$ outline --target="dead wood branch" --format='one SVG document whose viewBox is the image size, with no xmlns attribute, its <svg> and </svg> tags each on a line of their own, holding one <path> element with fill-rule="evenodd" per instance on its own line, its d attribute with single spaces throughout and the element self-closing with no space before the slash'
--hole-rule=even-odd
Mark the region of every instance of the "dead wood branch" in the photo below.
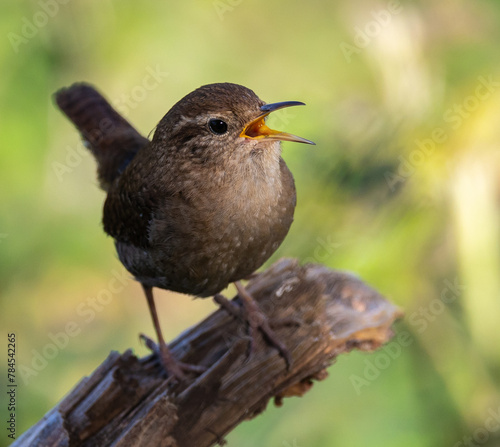
<svg viewBox="0 0 500 447">
<path fill-rule="evenodd" d="M 352 275 L 312 264 L 300 266 L 296 260 L 284 259 L 250 280 L 247 288 L 270 318 L 299 320 L 301 325 L 284 326 L 275 330 L 292 354 L 293 364 L 288 372 L 282 358 L 259 337 L 255 352 L 249 358 L 246 326 L 221 309 L 182 334 L 170 345 L 175 356 L 185 362 L 208 367 L 207 372 L 184 383 L 176 384 L 164 379 L 154 356 L 137 359 L 130 350 L 122 354 L 114 352 L 88 377 L 84 378 L 61 402 L 15 442 L 12 446 L 127 446 L 202 447 L 214 445 L 243 420 L 251 418 L 263 411 L 271 397 L 279 404 L 284 397 L 302 395 L 310 388 L 314 379 L 320 380 L 326 377 L 326 369 L 338 355 L 355 349 L 374 350 L 392 337 L 391 325 L 402 313 L 371 288 Z"/>
</svg>

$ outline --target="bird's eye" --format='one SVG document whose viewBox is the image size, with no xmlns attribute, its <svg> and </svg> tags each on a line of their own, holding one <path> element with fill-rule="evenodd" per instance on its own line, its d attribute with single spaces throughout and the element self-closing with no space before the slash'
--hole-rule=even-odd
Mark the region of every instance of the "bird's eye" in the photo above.
<svg viewBox="0 0 500 447">
<path fill-rule="evenodd" d="M 210 130 L 214 133 L 218 135 L 221 135 L 226 133 L 228 128 L 227 123 L 219 119 L 210 119 L 208 123 Z"/>
</svg>

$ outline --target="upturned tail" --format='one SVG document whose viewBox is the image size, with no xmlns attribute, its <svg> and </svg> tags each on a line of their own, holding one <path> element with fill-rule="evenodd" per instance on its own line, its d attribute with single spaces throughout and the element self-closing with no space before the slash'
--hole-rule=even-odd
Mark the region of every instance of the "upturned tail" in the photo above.
<svg viewBox="0 0 500 447">
<path fill-rule="evenodd" d="M 76 127 L 80 133 L 85 144 L 93 154 L 97 162 L 97 172 L 101 188 L 107 191 L 110 185 L 123 171 L 139 150 L 150 141 L 138 133 L 130 123 L 121 116 L 95 88 L 88 84 L 82 83 L 76 83 L 69 87 L 61 89 L 55 93 L 55 99 L 58 106 Z"/>
</svg>

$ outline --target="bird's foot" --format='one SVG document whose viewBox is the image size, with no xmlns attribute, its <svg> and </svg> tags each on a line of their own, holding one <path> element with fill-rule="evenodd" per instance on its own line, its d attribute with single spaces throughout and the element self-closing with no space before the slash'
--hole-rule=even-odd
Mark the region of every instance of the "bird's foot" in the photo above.
<svg viewBox="0 0 500 447">
<path fill-rule="evenodd" d="M 262 333 L 267 342 L 277 349 L 285 361 L 288 371 L 291 367 L 292 363 L 292 357 L 290 352 L 284 343 L 279 338 L 274 331 L 273 328 L 285 326 L 301 325 L 301 322 L 295 318 L 289 318 L 271 319 L 266 316 L 253 298 L 240 283 L 236 282 L 235 284 L 237 288 L 239 296 L 243 304 L 243 309 L 219 294 L 214 296 L 214 301 L 227 311 L 228 313 L 237 318 L 243 319 L 248 323 L 250 343 L 249 349 L 251 356 L 255 351 L 255 342 L 258 330 Z"/>
<path fill-rule="evenodd" d="M 249 319 L 245 316 L 246 312 L 247 314 L 246 307 L 243 309 L 232 301 L 225 298 L 222 294 L 217 294 L 213 297 L 213 301 L 235 318 L 240 319 L 247 321 Z M 264 315 L 258 306 L 256 302 L 252 299 L 258 312 L 262 313 L 263 318 L 267 320 L 270 327 L 276 329 L 276 328 L 292 326 L 299 326 L 303 323 L 301 320 L 295 317 L 275 318 L 271 319 Z"/>
<path fill-rule="evenodd" d="M 213 298 L 214 302 L 229 313 L 232 316 L 237 319 L 244 319 L 243 312 L 241 307 L 226 298 L 220 294 L 216 294 Z"/>
<path fill-rule="evenodd" d="M 173 378 L 178 381 L 182 381 L 186 380 L 186 373 L 192 372 L 199 374 L 204 372 L 208 369 L 202 366 L 189 364 L 176 360 L 172 354 L 166 343 L 157 343 L 144 334 L 140 334 L 140 338 L 145 344 L 157 357 L 168 376 Z"/>
</svg>

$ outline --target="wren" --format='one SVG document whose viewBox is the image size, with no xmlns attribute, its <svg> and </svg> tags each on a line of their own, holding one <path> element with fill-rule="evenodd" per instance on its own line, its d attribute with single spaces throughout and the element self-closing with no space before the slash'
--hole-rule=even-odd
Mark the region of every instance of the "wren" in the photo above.
<svg viewBox="0 0 500 447">
<path fill-rule="evenodd" d="M 315 144 L 307 139 L 270 129 L 265 122 L 267 116 L 275 110 L 305 104 L 295 101 L 266 104 L 251 90 L 240 85 L 225 83 L 205 85 L 193 91 L 174 105 L 157 125 L 151 141 L 140 135 L 90 84 L 78 83 L 55 93 L 56 103 L 78 129 L 86 145 L 95 157 L 100 185 L 107 193 L 103 211 L 103 224 L 105 232 L 114 238 L 119 260 L 143 287 L 158 338 L 157 353 L 167 373 L 183 380 L 186 371 L 202 369 L 176 361 L 163 339 L 151 288 L 156 287 L 201 297 L 216 295 L 230 283 L 235 283 L 246 313 L 252 336 L 259 329 L 290 363 L 290 358 L 285 346 L 278 340 L 257 304 L 239 281 L 251 275 L 275 252 L 286 236 L 292 223 L 296 201 L 296 192 L 292 175 L 281 156 L 281 141 Z"/>
</svg>

